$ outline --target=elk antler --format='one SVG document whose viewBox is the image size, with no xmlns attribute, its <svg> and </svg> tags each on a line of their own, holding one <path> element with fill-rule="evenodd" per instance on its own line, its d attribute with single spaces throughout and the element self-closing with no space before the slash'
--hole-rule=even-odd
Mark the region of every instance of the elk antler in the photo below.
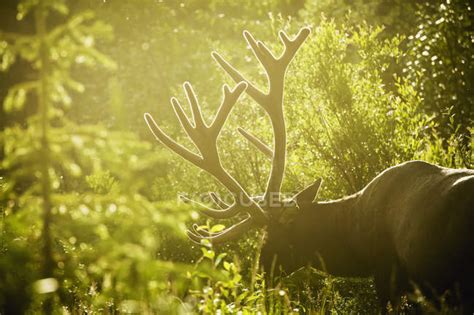
<svg viewBox="0 0 474 315">
<path fill-rule="evenodd" d="M 284 79 L 287 68 L 297 51 L 310 33 L 309 28 L 302 28 L 294 40 L 290 40 L 284 32 L 279 33 L 281 40 L 285 47 L 283 54 L 276 59 L 263 43 L 254 39 L 251 34 L 245 31 L 244 36 L 255 55 L 265 69 L 269 86 L 269 93 L 264 93 L 249 82 L 234 68 L 215 52 L 211 55 L 238 85 L 231 91 L 225 84 L 223 101 L 212 123 L 208 126 L 205 122 L 195 94 L 190 84 L 185 82 L 184 87 L 193 115 L 192 123 L 188 118 L 177 99 L 173 98 L 171 100 L 175 113 L 183 128 L 198 150 L 200 154 L 196 154 L 176 142 L 163 132 L 149 113 L 145 114 L 144 118 L 155 137 L 170 149 L 190 162 L 211 174 L 225 186 L 233 195 L 235 200 L 233 204 L 229 206 L 211 192 L 211 198 L 219 209 L 212 209 L 192 200 L 188 200 L 198 205 L 201 212 L 211 217 L 219 219 L 230 218 L 242 212 L 247 213 L 247 217 L 234 225 L 218 233 L 210 233 L 201 229 L 194 225 L 187 233 L 191 240 L 198 242 L 205 239 L 215 242 L 224 242 L 238 236 L 253 226 L 266 224 L 268 220 L 267 215 L 259 205 L 263 202 L 269 204 L 274 197 L 280 202 L 280 190 L 285 168 L 286 150 L 286 130 L 283 112 L 283 99 Z M 263 107 L 270 118 L 274 135 L 274 146 L 273 150 L 256 137 L 241 128 L 239 132 L 266 155 L 272 158 L 272 166 L 265 194 L 261 197 L 250 197 L 240 185 L 222 166 L 217 149 L 217 139 L 224 124 L 232 108 L 244 90 L 259 104 Z"/>
<path fill-rule="evenodd" d="M 246 192 L 241 186 L 222 166 L 217 148 L 217 139 L 224 124 L 234 105 L 247 86 L 245 82 L 239 82 L 233 91 L 225 84 L 223 88 L 224 95 L 222 103 L 212 123 L 208 126 L 205 122 L 195 94 L 190 84 L 185 82 L 184 89 L 192 111 L 193 118 L 191 122 L 176 98 L 171 99 L 175 113 L 183 128 L 198 150 L 200 155 L 192 152 L 169 137 L 158 125 L 149 113 L 145 113 L 144 117 L 155 138 L 177 154 L 212 175 L 218 180 L 233 194 L 235 202 L 226 208 L 220 210 L 212 209 L 193 201 L 200 206 L 200 211 L 209 216 L 220 219 L 232 217 L 242 212 L 246 212 L 250 215 L 241 222 L 217 235 L 212 236 L 213 241 L 225 241 L 245 231 L 250 224 L 262 224 L 266 222 L 266 215 L 260 207 Z M 199 236 L 188 230 L 189 237 L 195 240 Z M 219 205 L 224 206 L 224 202 Z"/>
<path fill-rule="evenodd" d="M 245 130 L 239 127 L 237 128 L 238 132 L 244 137 L 258 149 L 266 156 L 271 159 L 273 158 L 273 152 L 271 148 L 268 145 L 258 138 Z"/>
<path fill-rule="evenodd" d="M 279 32 L 279 37 L 285 48 L 284 51 L 280 57 L 275 57 L 263 42 L 255 40 L 253 36 L 247 31 L 242 32 L 245 38 L 255 56 L 259 61 L 265 70 L 269 87 L 268 93 L 264 93 L 247 80 L 246 80 L 242 74 L 233 67 L 216 52 L 211 53 L 213 57 L 218 63 L 230 76 L 236 82 L 244 81 L 248 84 L 247 93 L 250 96 L 264 109 L 270 118 L 274 136 L 274 148 L 273 152 L 257 138 L 242 130 L 240 132 L 253 144 L 265 154 L 272 154 L 272 167 L 264 196 L 264 200 L 267 202 L 274 198 L 279 202 L 280 200 L 280 191 L 285 169 L 286 151 L 286 129 L 283 111 L 283 101 L 284 79 L 287 68 L 298 50 L 310 33 L 310 29 L 305 27 L 301 29 L 294 39 L 290 40 L 286 34 L 282 31 Z"/>
</svg>

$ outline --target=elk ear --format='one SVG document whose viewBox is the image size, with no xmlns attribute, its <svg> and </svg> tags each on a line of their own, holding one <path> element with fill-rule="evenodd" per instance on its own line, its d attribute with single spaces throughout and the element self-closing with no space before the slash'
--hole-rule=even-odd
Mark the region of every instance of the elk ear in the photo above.
<svg viewBox="0 0 474 315">
<path fill-rule="evenodd" d="M 308 186 L 298 193 L 293 197 L 293 201 L 294 199 L 299 208 L 301 208 L 312 203 L 315 199 L 320 187 L 322 183 L 322 179 L 320 178 L 319 178 L 312 184 Z"/>
</svg>

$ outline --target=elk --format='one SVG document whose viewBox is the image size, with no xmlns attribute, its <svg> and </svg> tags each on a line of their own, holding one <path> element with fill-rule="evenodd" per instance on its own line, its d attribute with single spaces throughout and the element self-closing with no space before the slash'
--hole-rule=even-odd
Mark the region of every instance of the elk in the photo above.
<svg viewBox="0 0 474 315">
<path fill-rule="evenodd" d="M 187 233 L 190 239 L 198 243 L 203 240 L 220 243 L 236 239 L 251 228 L 265 228 L 266 236 L 261 255 L 261 263 L 267 275 L 272 268 L 288 274 L 304 266 L 322 268 L 335 276 L 374 277 L 378 297 L 383 308 L 389 302 L 396 305 L 400 296 L 409 292 L 415 283 L 428 296 L 438 296 L 449 290 L 456 293 L 465 310 L 472 311 L 474 304 L 474 171 L 466 169 L 450 169 L 419 161 L 410 161 L 388 168 L 377 176 L 364 188 L 355 194 L 336 200 L 322 202 L 315 199 L 322 182 L 320 178 L 288 200 L 282 198 L 281 185 L 285 171 L 286 149 L 286 131 L 283 107 L 284 78 L 289 64 L 310 33 L 310 29 L 305 27 L 292 40 L 283 32 L 278 33 L 285 50 L 278 58 L 261 41 L 257 41 L 245 30 L 243 35 L 255 56 L 265 70 L 268 83 L 268 92 L 262 91 L 250 82 L 218 53 L 213 52 L 212 57 L 237 85 L 233 88 L 223 85 L 223 100 L 212 122 L 208 125 L 203 117 L 195 94 L 190 84 L 186 82 L 184 88 L 192 113 L 191 120 L 175 97 L 170 100 L 180 124 L 198 150 L 198 154 L 177 143 L 162 130 L 148 112 L 144 117 L 148 126 L 157 140 L 188 161 L 212 175 L 233 195 L 234 202 L 229 205 L 211 193 L 215 204 L 213 208 L 196 202 L 201 212 L 215 219 L 242 218 L 237 223 L 218 233 L 211 233 L 200 228 L 195 224 Z M 259 150 L 271 159 L 271 168 L 265 192 L 261 197 L 252 197 L 222 165 L 217 146 L 217 139 L 223 126 L 233 107 L 244 91 L 263 108 L 270 119 L 273 132 L 273 148 L 240 127 L 239 132 Z"/>
</svg>

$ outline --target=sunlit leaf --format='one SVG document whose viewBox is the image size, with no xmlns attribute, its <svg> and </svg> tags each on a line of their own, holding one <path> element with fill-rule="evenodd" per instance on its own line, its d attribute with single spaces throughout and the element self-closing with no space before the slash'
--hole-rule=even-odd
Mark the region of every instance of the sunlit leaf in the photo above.
<svg viewBox="0 0 474 315">
<path fill-rule="evenodd" d="M 43 294 L 55 292 L 58 288 L 58 281 L 54 278 L 43 278 L 45 279 L 38 280 L 34 283 L 34 287 L 36 292 L 40 294 Z"/>
</svg>

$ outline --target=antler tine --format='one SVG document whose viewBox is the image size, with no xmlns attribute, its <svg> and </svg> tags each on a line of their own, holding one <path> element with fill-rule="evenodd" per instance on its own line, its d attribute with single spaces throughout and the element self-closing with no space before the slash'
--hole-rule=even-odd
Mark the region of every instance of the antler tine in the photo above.
<svg viewBox="0 0 474 315">
<path fill-rule="evenodd" d="M 171 103 L 176 116 L 178 119 L 181 125 L 185 131 L 187 135 L 191 138 L 193 137 L 193 127 L 182 107 L 178 100 L 176 98 L 172 97 L 171 99 Z"/>
<path fill-rule="evenodd" d="M 254 224 L 250 217 L 247 218 L 237 223 L 232 226 L 221 232 L 216 234 L 212 234 L 208 236 L 201 235 L 190 230 L 187 230 L 187 234 L 189 238 L 195 242 L 200 244 L 201 240 L 207 239 L 212 243 L 216 244 L 226 242 L 232 240 L 236 238 L 251 228 Z"/>
<path fill-rule="evenodd" d="M 199 167 L 203 159 L 198 155 L 190 151 L 181 145 L 176 142 L 165 133 L 162 130 L 158 125 L 153 118 L 149 113 L 145 113 L 144 118 L 149 128 L 157 140 L 161 142 L 171 150 L 175 152 L 175 153 Z"/>
<path fill-rule="evenodd" d="M 246 90 L 246 93 L 259 103 L 263 103 L 266 95 L 257 88 L 250 82 L 237 70 L 224 59 L 220 54 L 216 52 L 212 52 L 211 54 L 213 58 L 225 71 L 231 77 L 234 82 L 245 82 L 248 86 Z"/>
<path fill-rule="evenodd" d="M 241 94 L 245 91 L 248 86 L 247 82 L 239 82 L 235 88 L 231 91 L 228 85 L 224 84 L 223 88 L 223 92 L 224 96 L 222 102 L 214 119 L 211 125 L 214 129 L 214 133 L 218 136 L 233 107 L 233 106 Z"/>
<path fill-rule="evenodd" d="M 195 123 L 195 127 L 198 128 L 206 127 L 206 125 L 202 116 L 202 112 L 199 105 L 197 100 L 196 95 L 190 83 L 186 81 L 183 85 L 186 95 L 192 111 L 193 115 L 193 119 Z"/>
<path fill-rule="evenodd" d="M 304 42 L 311 32 L 311 30 L 307 27 L 303 27 L 298 33 L 293 40 L 290 40 L 284 31 L 279 31 L 279 35 L 281 42 L 285 45 L 285 49 L 280 58 L 284 63 L 288 65 L 291 61 L 300 47 Z"/>
<path fill-rule="evenodd" d="M 252 35 L 248 31 L 244 31 L 243 34 L 244 37 L 251 48 L 255 56 L 259 61 L 265 69 L 267 71 L 271 71 L 274 66 L 274 61 L 275 63 L 276 59 L 266 46 L 260 41 L 257 42 Z"/>
<path fill-rule="evenodd" d="M 222 200 L 216 193 L 212 192 L 210 192 L 209 195 L 214 203 L 219 207 L 222 209 L 228 208 L 230 206 Z"/>
<path fill-rule="evenodd" d="M 271 148 L 261 140 L 255 136 L 243 129 L 239 127 L 237 129 L 239 133 L 243 136 L 253 145 L 266 156 L 271 159 L 273 156 L 273 152 Z"/>
<path fill-rule="evenodd" d="M 206 206 L 201 203 L 191 199 L 184 196 L 180 196 L 180 198 L 184 201 L 186 201 L 194 204 L 198 206 L 200 208 L 197 210 L 209 217 L 217 219 L 226 219 L 231 218 L 238 214 L 243 209 L 236 203 L 232 204 L 234 205 L 229 206 L 222 210 L 218 210 L 210 208 Z"/>
</svg>

